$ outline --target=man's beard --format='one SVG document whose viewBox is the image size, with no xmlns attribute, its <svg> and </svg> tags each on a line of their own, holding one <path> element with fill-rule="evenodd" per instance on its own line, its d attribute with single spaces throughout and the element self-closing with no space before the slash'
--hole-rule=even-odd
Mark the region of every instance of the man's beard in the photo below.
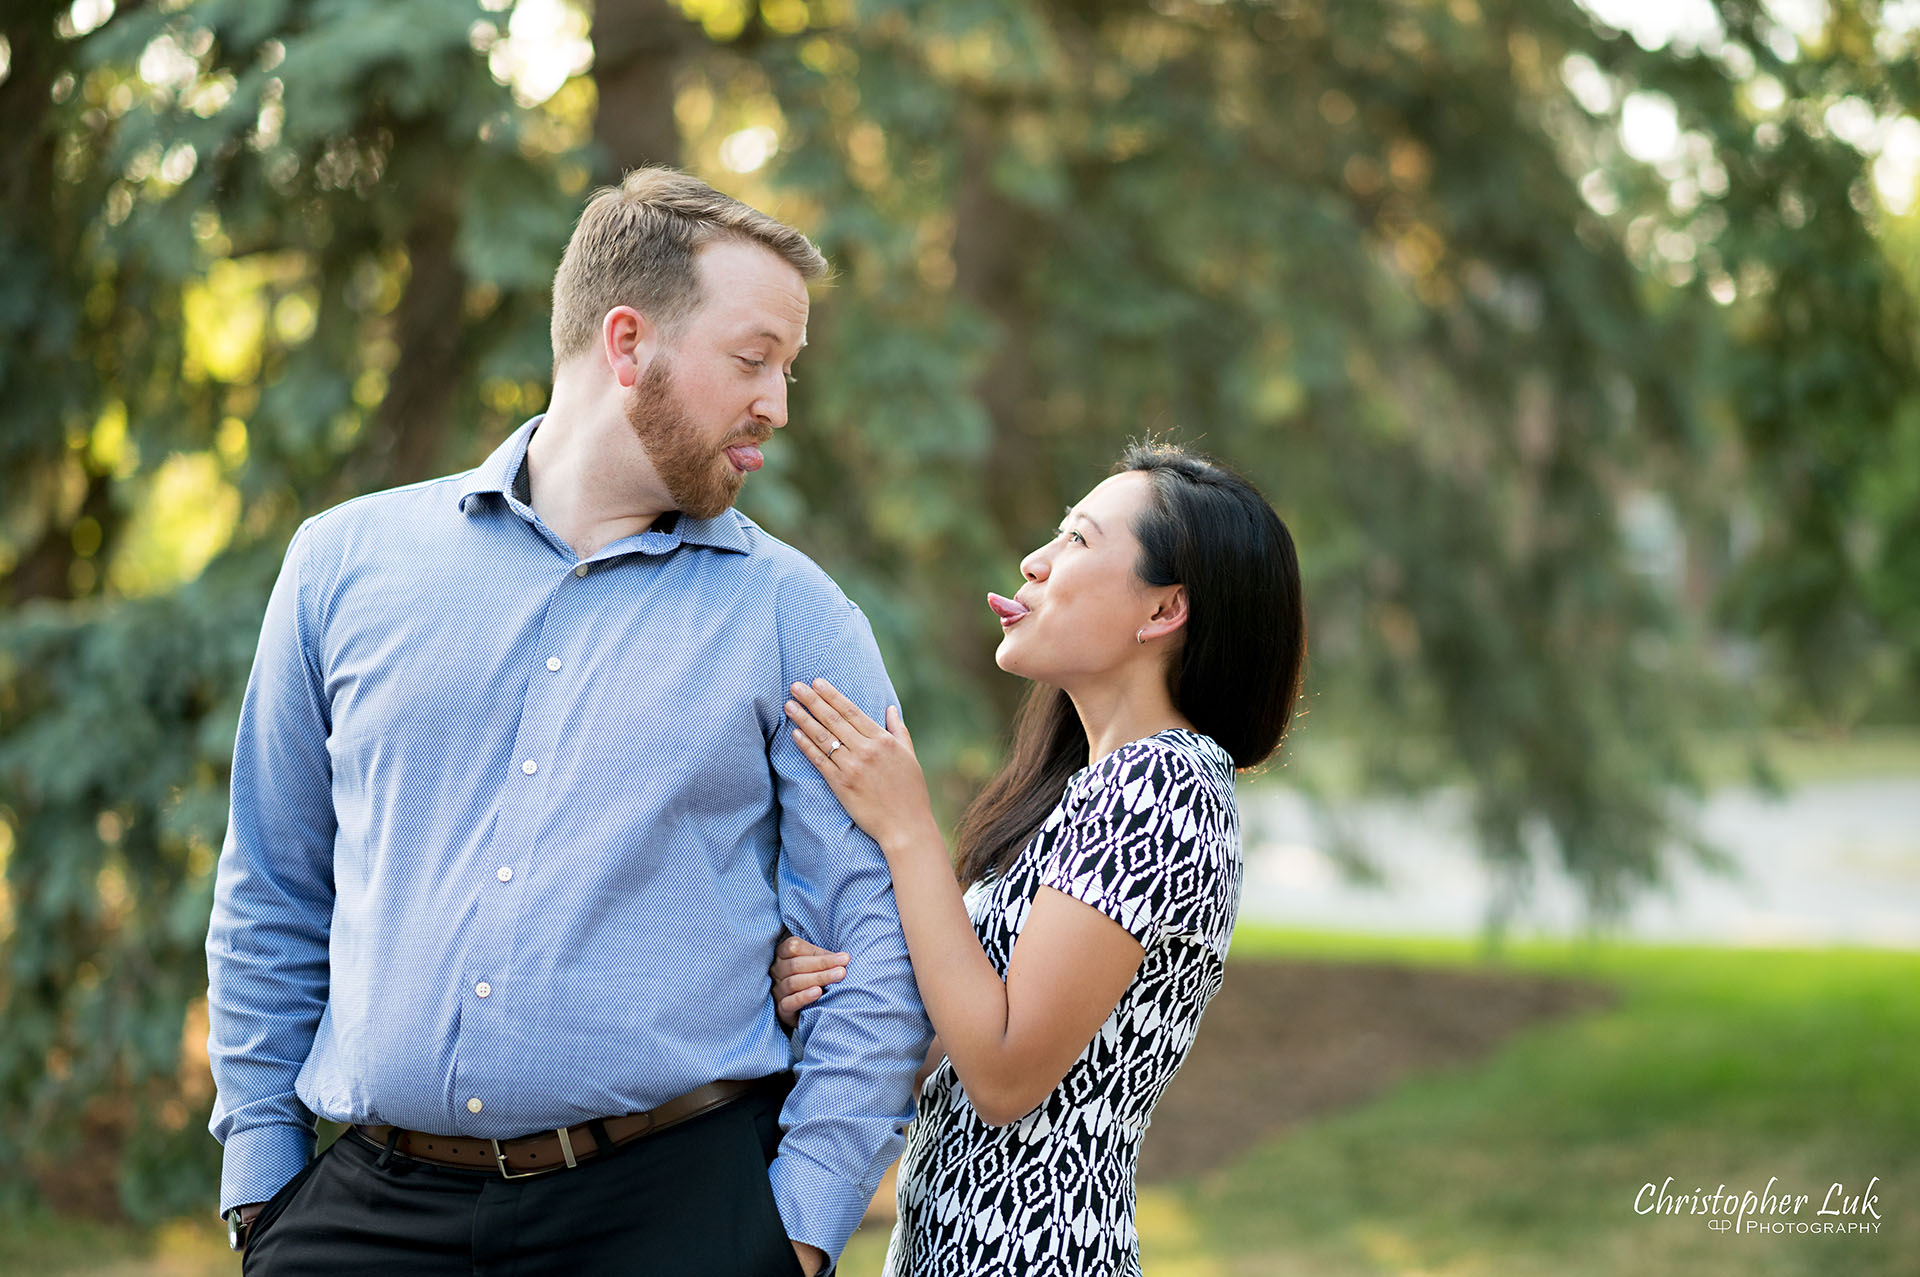
<svg viewBox="0 0 1920 1277">
<path fill-rule="evenodd" d="M 679 397 L 665 358 L 657 354 L 634 390 L 627 407 L 628 420 L 677 508 L 689 519 L 713 518 L 731 507 L 745 481 L 745 475 L 703 439 Z"/>
</svg>

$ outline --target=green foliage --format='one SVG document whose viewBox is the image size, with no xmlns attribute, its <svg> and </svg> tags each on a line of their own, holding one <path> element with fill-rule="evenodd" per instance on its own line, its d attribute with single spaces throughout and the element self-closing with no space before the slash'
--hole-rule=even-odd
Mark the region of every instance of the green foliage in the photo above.
<svg viewBox="0 0 1920 1277">
<path fill-rule="evenodd" d="M 861 285 L 821 305 L 821 347 L 891 368 L 903 343 L 933 341 L 913 362 L 943 369 L 974 353 L 921 326 L 955 312 L 988 325 L 994 341 L 973 383 L 985 434 L 841 357 L 802 418 L 860 464 L 860 483 L 821 473 L 814 490 L 849 489 L 867 513 L 856 553 L 915 631 L 909 651 L 952 651 L 961 632 L 981 669 L 991 628 L 974 601 L 1108 464 L 1125 435 L 1164 430 L 1214 449 L 1261 481 L 1301 534 L 1316 632 L 1306 742 L 1321 730 L 1360 739 L 1370 778 L 1411 788 L 1467 777 L 1484 846 L 1523 891 L 1533 848 L 1552 848 L 1603 916 L 1661 876 L 1662 844 L 1674 831 L 1667 788 L 1691 783 L 1676 727 L 1705 706 L 1680 606 L 1637 571 L 1618 533 L 1617 507 L 1636 492 L 1664 493 L 1714 558 L 1737 517 L 1763 509 L 1760 547 L 1727 572 L 1737 628 L 1785 650 L 1786 667 L 1816 709 L 1843 720 L 1869 688 L 1864 655 L 1910 649 L 1913 615 L 1898 610 L 1906 512 L 1871 522 L 1878 554 L 1840 556 L 1840 542 L 1862 537 L 1862 490 L 1897 472 L 1894 421 L 1916 392 L 1910 294 L 1889 271 L 1862 200 L 1863 157 L 1820 127 L 1824 104 L 1868 86 L 1879 109 L 1900 104 L 1885 66 L 1836 53 L 1782 63 L 1752 14 L 1731 13 L 1720 53 L 1648 52 L 1565 6 L 1313 6 L 968 6 L 963 39 L 947 6 L 883 6 L 764 62 L 789 127 L 784 189 L 804 191 L 823 245 Z M 1664 91 L 1724 179 L 1655 171 L 1622 153 L 1614 125 L 1629 91 Z M 912 700 L 959 722 L 979 700 L 943 661 L 907 661 Z M 1739 68 L 1757 63 L 1784 78 L 1791 108 L 1771 123 L 1741 105 Z M 1593 115 L 1571 100 L 1559 70 L 1571 54 L 1612 76 L 1613 105 Z M 920 464 L 917 434 L 930 420 L 963 467 Z M 1593 181 L 1617 193 L 1610 217 L 1581 192 Z M 1699 477 L 1745 461 L 1734 484 L 1712 489 Z M 1800 233 L 1782 226 L 1781 201 L 1798 200 Z M 1649 250 L 1679 235 L 1691 258 Z M 1723 281 L 1739 293 L 1730 307 L 1708 297 Z"/>
<path fill-rule="evenodd" d="M 279 550 L 302 511 L 419 471 L 441 470 L 517 419 L 517 388 L 545 375 L 544 286 L 572 216 L 551 155 L 532 158 L 520 145 L 518 108 L 468 47 L 479 7 L 448 3 L 265 5 L 248 2 L 172 11 L 137 7 L 80 40 L 57 37 L 52 6 L 8 20 L 10 127 L 3 162 L 47 181 L 8 191 L 0 255 L 0 324 L 7 329 L 0 383 L 17 407 L 0 426 L 0 463 L 9 474 L 5 592 L 13 611 L 0 629 L 0 816 L 7 824 L 10 929 L 1 995 L 9 1027 L 0 1054 L 0 1162 L 15 1176 L 25 1147 L 71 1145 L 80 1112 L 129 1130 L 122 1204 L 142 1216 L 204 1207 L 205 1178 L 179 1174 L 181 1146 L 207 1164 L 204 1087 L 191 1113 L 163 1101 L 180 1090 L 184 1016 L 204 990 L 204 941 L 238 701 Z M 147 598 L 116 590 L 111 570 L 146 479 L 176 451 L 216 452 L 241 503 L 229 550 L 203 577 Z M 166 76 L 161 48 L 192 69 L 157 86 L 133 70 Z M 411 374 L 430 382 L 431 403 L 407 381 Z"/>
<path fill-rule="evenodd" d="M 1692 715 L 1802 717 L 1840 726 L 1915 692 L 1920 653 L 1920 414 L 1913 323 L 1920 231 L 1876 204 L 1865 156 L 1826 122 L 1836 103 L 1910 115 L 1920 94 L 1910 44 L 1876 45 L 1872 4 L 1834 3 L 1822 34 L 1792 48 L 1757 5 L 1725 3 L 1710 47 L 1645 49 L 1566 3 L 1085 3 L 1080 0 L 721 4 L 600 0 L 597 22 L 649 38 L 535 108 L 488 72 L 503 17 L 467 0 L 228 0 L 128 6 L 84 35 L 45 0 L 9 9 L 0 144 L 0 473 L 0 816 L 11 924 L 0 1001 L 0 1167 L 104 1096 L 132 1109 L 123 1202 L 137 1214 L 179 1209 L 205 1186 L 164 1170 L 205 1115 L 170 1109 L 200 958 L 234 717 L 268 581 L 297 520 L 348 495 L 468 465 L 544 401 L 546 284 L 592 172 L 676 158 L 802 224 L 838 266 L 817 304 L 790 430 L 747 490 L 748 512 L 825 563 L 871 615 L 949 816 L 990 768 L 1017 687 L 990 663 L 997 630 L 980 602 L 1138 433 L 1192 440 L 1248 472 L 1280 506 L 1302 543 L 1313 629 L 1311 684 L 1292 777 L 1314 784 L 1314 742 L 1340 743 L 1374 786 L 1470 785 L 1481 840 L 1518 895 L 1541 854 L 1579 881 L 1602 918 L 1662 876 L 1691 769 L 1680 730 Z M 1650 570 L 1621 513 L 1646 499 L 1671 512 L 1691 557 L 1683 588 Z M 1623 149 L 1619 118 L 1630 101 L 1671 103 L 1680 141 L 1652 164 Z M 619 150 L 629 119 L 594 119 L 597 100 L 658 103 L 679 155 Z M 752 176 L 719 167 L 720 139 L 748 123 L 777 129 L 781 154 Z M 1768 683 L 1728 686 L 1712 657 L 1731 640 L 1755 650 Z"/>
<path fill-rule="evenodd" d="M 214 861 L 226 818 L 221 792 L 239 709 L 230 689 L 244 683 L 252 652 L 252 612 L 278 561 L 256 552 L 174 593 L 126 602 L 111 609 L 33 610 L 8 626 L 0 656 L 7 674 L 9 728 L 0 744 L 0 772 L 9 778 L 14 849 L 7 884 L 18 923 L 6 948 L 7 1037 L 0 1103 L 9 1115 L 6 1154 L 17 1166 L 27 1147 L 48 1136 L 56 1153 L 71 1150 L 73 1113 L 98 1100 L 171 1091 L 180 1067 L 182 1014 L 205 987 L 204 947 Z M 122 1182 L 129 1207 L 160 1204 L 172 1213 L 191 1208 L 199 1187 L 158 1163 Z M 136 1145 L 165 1140 L 167 1132 L 143 1122 Z"/>
</svg>

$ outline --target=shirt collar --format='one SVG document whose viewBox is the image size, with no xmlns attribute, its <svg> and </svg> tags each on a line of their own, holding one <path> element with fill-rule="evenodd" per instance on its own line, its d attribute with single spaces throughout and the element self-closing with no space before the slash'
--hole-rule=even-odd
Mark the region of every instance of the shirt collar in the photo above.
<svg viewBox="0 0 1920 1277">
<path fill-rule="evenodd" d="M 466 475 L 460 487 L 457 505 L 465 513 L 470 498 L 482 494 L 491 494 L 511 499 L 514 481 L 523 464 L 530 440 L 544 414 L 529 419 L 495 449 L 486 460 Z"/>
<path fill-rule="evenodd" d="M 543 418 L 543 413 L 530 419 L 499 445 L 489 457 L 465 476 L 459 488 L 458 508 L 468 512 L 470 498 L 485 494 L 498 496 L 513 506 L 519 504 L 513 496 L 516 479 L 523 466 L 531 437 Z M 730 508 L 709 519 L 691 519 L 683 514 L 670 533 L 649 532 L 641 535 L 666 536 L 680 543 L 701 545 L 742 554 L 751 553 L 751 546 L 745 529 L 746 519 Z"/>
</svg>

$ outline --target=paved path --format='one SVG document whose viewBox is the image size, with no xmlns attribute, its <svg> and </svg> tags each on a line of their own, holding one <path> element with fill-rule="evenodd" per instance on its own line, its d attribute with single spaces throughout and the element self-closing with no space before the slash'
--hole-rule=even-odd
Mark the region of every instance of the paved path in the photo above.
<svg viewBox="0 0 1920 1277">
<path fill-rule="evenodd" d="M 1675 870 L 1671 892 L 1638 900 L 1625 920 L 1624 934 L 1645 940 L 1772 946 L 1848 944 L 1920 949 L 1920 775 L 1809 783 L 1776 800 L 1751 789 L 1726 789 L 1711 796 L 1701 812 L 1701 830 L 1737 861 L 1740 878 L 1720 879 L 1689 863 Z M 1241 919 L 1324 929 L 1465 936 L 1477 932 L 1493 887 L 1466 833 L 1463 795 L 1447 791 L 1413 803 L 1372 800 L 1343 809 L 1339 816 L 1357 833 L 1388 879 L 1383 886 L 1350 885 L 1320 848 L 1328 845 L 1307 804 L 1295 791 L 1257 783 L 1242 790 L 1247 872 Z M 1519 916 L 1513 934 L 1571 935 L 1580 928 L 1581 903 L 1562 875 L 1540 859 L 1533 901 Z"/>
</svg>

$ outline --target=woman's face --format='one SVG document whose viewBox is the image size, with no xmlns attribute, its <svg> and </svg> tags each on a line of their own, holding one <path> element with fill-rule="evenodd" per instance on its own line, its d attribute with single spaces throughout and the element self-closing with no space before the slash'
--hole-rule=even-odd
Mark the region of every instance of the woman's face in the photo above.
<svg viewBox="0 0 1920 1277">
<path fill-rule="evenodd" d="M 1131 470 L 1106 479 L 1068 511 L 1055 538 L 1026 557 L 1020 566 L 1026 582 L 1015 595 L 1014 608 L 995 604 L 1005 633 L 995 661 L 1006 672 L 1057 686 L 1070 686 L 1117 671 L 1144 653 L 1135 635 L 1153 618 L 1158 600 L 1170 587 L 1148 587 L 1135 573 L 1141 549 L 1131 527 L 1151 499 L 1151 479 L 1146 473 Z"/>
</svg>

